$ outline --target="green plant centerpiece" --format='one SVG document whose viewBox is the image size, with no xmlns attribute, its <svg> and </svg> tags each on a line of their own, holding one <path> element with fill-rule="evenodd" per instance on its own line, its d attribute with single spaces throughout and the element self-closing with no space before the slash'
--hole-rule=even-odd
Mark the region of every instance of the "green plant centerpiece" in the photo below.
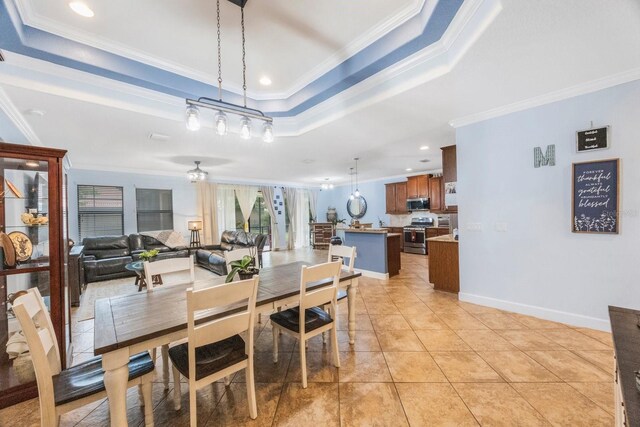
<svg viewBox="0 0 640 427">
<path fill-rule="evenodd" d="M 146 261 L 151 261 L 159 254 L 159 250 L 155 249 L 151 250 L 150 250 L 142 252 L 139 256 L 141 260 Z"/>
<path fill-rule="evenodd" d="M 244 280 L 252 278 L 254 274 L 255 275 L 259 273 L 259 269 L 255 267 L 255 256 L 256 252 L 255 248 L 250 248 L 250 255 L 245 255 L 242 259 L 230 262 L 231 271 L 229 271 L 227 276 L 225 282 L 228 283 L 233 281 L 236 274 L 237 273 L 240 278 L 240 280 Z"/>
</svg>

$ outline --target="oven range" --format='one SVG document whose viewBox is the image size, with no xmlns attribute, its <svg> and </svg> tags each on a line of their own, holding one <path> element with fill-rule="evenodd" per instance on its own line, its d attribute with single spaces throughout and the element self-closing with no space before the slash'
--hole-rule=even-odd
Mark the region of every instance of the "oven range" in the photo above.
<svg viewBox="0 0 640 427">
<path fill-rule="evenodd" d="M 404 252 L 409 253 L 420 254 L 427 255 L 426 229 L 430 227 L 434 227 L 434 218 L 426 217 L 420 217 L 416 218 L 413 218 L 410 225 L 403 227 L 404 243 Z"/>
</svg>

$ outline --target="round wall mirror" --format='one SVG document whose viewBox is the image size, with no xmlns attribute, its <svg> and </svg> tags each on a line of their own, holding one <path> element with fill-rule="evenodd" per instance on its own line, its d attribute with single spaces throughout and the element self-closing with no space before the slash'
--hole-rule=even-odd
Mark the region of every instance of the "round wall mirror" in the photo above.
<svg viewBox="0 0 640 427">
<path fill-rule="evenodd" d="M 349 199 L 347 203 L 347 210 L 349 215 L 354 219 L 359 219 L 363 217 L 366 213 L 367 209 L 367 203 L 363 196 L 358 197 L 353 199 L 354 200 Z"/>
</svg>

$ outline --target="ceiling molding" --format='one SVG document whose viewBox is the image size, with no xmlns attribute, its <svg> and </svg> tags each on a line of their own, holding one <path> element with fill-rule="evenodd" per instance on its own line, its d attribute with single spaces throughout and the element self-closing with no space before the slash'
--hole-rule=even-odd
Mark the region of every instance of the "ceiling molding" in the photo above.
<svg viewBox="0 0 640 427">
<path fill-rule="evenodd" d="M 0 108 L 6 115 L 9 119 L 24 136 L 31 145 L 38 146 L 45 146 L 25 119 L 22 114 L 13 103 L 6 92 L 0 87 Z"/>
<path fill-rule="evenodd" d="M 452 120 L 449 122 L 450 126 L 457 128 L 495 118 L 544 105 L 587 94 L 640 79 L 640 68 L 636 68 L 624 72 L 598 79 L 576 85 L 546 94 L 521 101 L 475 114 Z"/>
<path fill-rule="evenodd" d="M 13 0 L 24 25 L 74 41 L 98 49 L 154 67 L 199 81 L 217 87 L 217 77 L 210 73 L 199 70 L 140 51 L 118 42 L 82 32 L 39 14 L 33 9 L 29 0 Z M 412 5 L 409 5 L 390 18 L 372 28 L 295 81 L 289 89 L 281 92 L 262 94 L 248 91 L 246 95 L 255 100 L 270 100 L 287 99 L 340 64 L 360 51 L 421 12 L 427 0 L 421 0 Z M 242 93 L 242 87 L 238 84 L 225 83 L 225 89 L 238 93 Z M 437 4 L 438 0 L 429 3 Z"/>
</svg>

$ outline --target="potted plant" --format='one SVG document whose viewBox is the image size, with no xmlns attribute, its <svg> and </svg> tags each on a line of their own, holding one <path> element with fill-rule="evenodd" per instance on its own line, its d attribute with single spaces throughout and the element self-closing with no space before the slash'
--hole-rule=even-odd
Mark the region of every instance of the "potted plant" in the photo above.
<svg viewBox="0 0 640 427">
<path fill-rule="evenodd" d="M 159 253 L 159 250 L 155 249 L 151 250 L 150 250 L 142 252 L 139 256 L 142 261 L 147 261 L 151 262 Z"/>
<path fill-rule="evenodd" d="M 232 282 L 237 272 L 241 280 L 251 279 L 254 275 L 259 273 L 259 269 L 255 268 L 255 264 L 254 257 L 246 255 L 240 260 L 232 261 L 230 264 L 231 270 L 228 274 L 225 281 L 227 283 Z"/>
</svg>

